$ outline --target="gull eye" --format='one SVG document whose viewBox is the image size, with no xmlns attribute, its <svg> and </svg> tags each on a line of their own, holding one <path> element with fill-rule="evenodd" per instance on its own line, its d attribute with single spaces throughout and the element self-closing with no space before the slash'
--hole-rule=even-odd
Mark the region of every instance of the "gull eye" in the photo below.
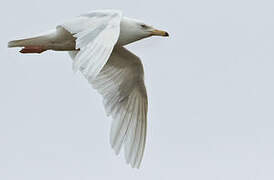
<svg viewBox="0 0 274 180">
<path fill-rule="evenodd" d="M 147 29 L 149 27 L 147 25 L 143 24 L 139 25 L 143 28 Z"/>
</svg>

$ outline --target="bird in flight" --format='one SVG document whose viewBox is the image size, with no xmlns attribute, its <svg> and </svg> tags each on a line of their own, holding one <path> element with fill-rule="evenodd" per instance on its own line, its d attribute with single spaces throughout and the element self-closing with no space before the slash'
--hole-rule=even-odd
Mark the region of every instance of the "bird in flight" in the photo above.
<svg viewBox="0 0 274 180">
<path fill-rule="evenodd" d="M 116 154 L 119 154 L 123 146 L 126 161 L 134 168 L 139 168 L 143 157 L 146 138 L 148 100 L 144 80 L 143 66 L 139 58 L 124 47 L 127 44 L 152 36 L 169 36 L 167 32 L 159 30 L 140 21 L 123 16 L 120 10 L 96 10 L 91 12 L 77 17 L 58 26 L 54 30 L 42 35 L 25 39 L 10 41 L 7 47 L 22 47 L 20 53 L 41 53 L 48 50 L 61 51 L 68 51 L 73 61 L 73 71 L 80 71 L 88 81 L 103 97 L 103 102 L 107 115 L 112 117 L 110 137 L 110 143 Z"/>
</svg>

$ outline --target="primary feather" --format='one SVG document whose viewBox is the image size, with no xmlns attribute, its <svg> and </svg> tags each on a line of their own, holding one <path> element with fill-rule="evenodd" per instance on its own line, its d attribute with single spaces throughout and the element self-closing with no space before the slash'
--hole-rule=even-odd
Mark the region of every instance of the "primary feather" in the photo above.
<svg viewBox="0 0 274 180">
<path fill-rule="evenodd" d="M 143 78 L 144 77 L 142 64 L 139 58 L 127 50 L 123 47 L 115 47 L 108 61 L 100 72 L 95 78 L 85 73 L 85 69 L 80 69 L 91 84 L 103 97 L 104 106 L 107 114 L 111 116 L 113 120 L 112 122 L 110 136 L 110 143 L 117 155 L 119 153 L 123 144 L 125 148 L 124 148 L 126 160 L 132 167 L 139 167 L 142 159 L 145 146 L 147 115 L 147 95 Z M 74 60 L 77 56 L 77 51 L 69 52 Z"/>
</svg>

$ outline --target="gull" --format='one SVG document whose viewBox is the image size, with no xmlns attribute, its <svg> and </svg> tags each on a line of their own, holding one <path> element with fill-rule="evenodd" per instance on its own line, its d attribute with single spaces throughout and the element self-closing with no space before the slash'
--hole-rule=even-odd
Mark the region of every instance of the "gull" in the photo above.
<svg viewBox="0 0 274 180">
<path fill-rule="evenodd" d="M 68 51 L 73 61 L 73 70 L 81 72 L 88 81 L 103 97 L 103 102 L 105 109 L 107 115 L 112 117 L 112 121 L 110 133 L 110 143 L 116 154 L 118 155 L 123 147 L 126 162 L 133 168 L 139 168 L 143 157 L 146 139 L 148 101 L 147 94 L 144 82 L 144 75 L 143 66 L 140 59 L 135 55 L 126 49 L 124 46 L 133 42 L 152 36 L 169 36 L 167 32 L 156 29 L 138 20 L 123 16 L 121 11 L 117 10 L 96 10 L 91 12 L 81 15 L 56 27 L 56 29 L 52 30 L 48 33 L 34 37 L 25 39 L 10 41 L 7 47 L 23 47 L 20 52 L 23 53 L 41 53 L 48 50 L 61 51 Z"/>
</svg>

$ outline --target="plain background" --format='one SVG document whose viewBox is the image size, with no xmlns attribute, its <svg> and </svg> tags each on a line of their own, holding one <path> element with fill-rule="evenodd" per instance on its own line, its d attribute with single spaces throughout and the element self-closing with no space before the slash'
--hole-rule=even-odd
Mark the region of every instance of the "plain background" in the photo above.
<svg viewBox="0 0 274 180">
<path fill-rule="evenodd" d="M 274 180 L 274 84 L 274 4 L 272 0 L 232 0 L 228 1 L 210 0 L 194 0 L 190 1 L 172 0 L 167 1 L 151 0 L 125 1 L 119 0 L 111 1 L 103 0 L 99 1 L 85 0 L 72 1 L 64 0 L 24 0 L 9 0 L 1 3 L 0 19 L 1 23 L 0 80 L 0 180 L 68 180 L 151 179 L 224 180 Z M 96 9 L 109 9 L 121 9 L 124 15 L 142 20 L 146 23 L 169 32 L 170 38 L 155 37 L 132 44 L 128 48 L 142 59 L 144 65 L 147 89 L 149 97 L 148 132 L 147 144 L 141 170 L 132 169 L 126 164 L 122 154 L 117 158 L 109 145 L 110 118 L 106 117 L 99 94 L 94 90 L 79 73 L 72 73 L 70 57 L 64 52 L 46 52 L 40 55 L 22 55 L 15 49 L 7 49 L 7 42 L 16 38 L 27 37 L 53 28 L 57 25 L 80 14 Z"/>
</svg>

